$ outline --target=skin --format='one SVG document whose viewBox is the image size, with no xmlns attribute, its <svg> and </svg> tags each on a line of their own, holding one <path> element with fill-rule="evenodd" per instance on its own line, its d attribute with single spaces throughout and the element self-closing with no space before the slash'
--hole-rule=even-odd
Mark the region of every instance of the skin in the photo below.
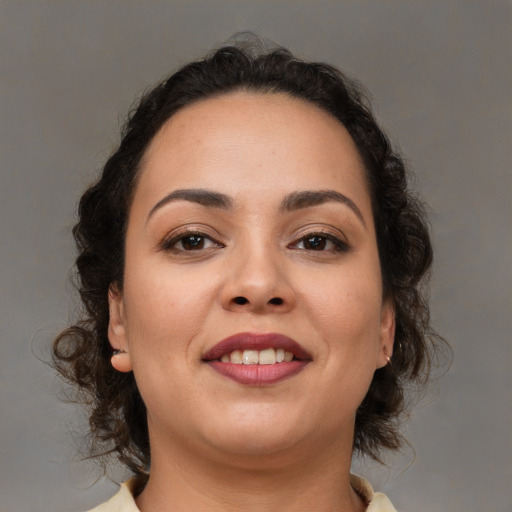
<svg viewBox="0 0 512 512">
<path fill-rule="evenodd" d="M 109 295 L 111 314 L 109 337 L 113 348 L 126 351 L 111 360 L 118 371 L 133 371 L 147 408 L 152 460 L 150 480 L 136 502 L 142 511 L 293 510 L 341 511 L 365 510 L 365 506 L 350 487 L 349 476 L 355 415 L 377 368 L 384 366 L 392 352 L 395 316 L 391 304 L 383 300 L 381 276 L 370 198 L 361 159 L 349 134 L 339 122 L 315 106 L 284 95 L 235 93 L 195 103 L 176 113 L 157 134 L 145 155 L 129 216 L 123 289 L 112 287 Z M 245 386 L 217 373 L 201 360 L 204 353 L 222 339 L 240 332 L 284 334 L 301 344 L 313 358 L 300 373 L 269 386 Z M 347 197 L 354 205 L 332 200 L 284 212 L 281 203 L 289 194 L 304 191 L 332 190 Z M 230 209 L 208 206 L 182 199 L 160 203 L 169 194 L 182 189 L 204 189 L 228 196 L 233 203 Z M 203 233 L 198 250 L 192 246 L 189 231 Z"/>
</svg>

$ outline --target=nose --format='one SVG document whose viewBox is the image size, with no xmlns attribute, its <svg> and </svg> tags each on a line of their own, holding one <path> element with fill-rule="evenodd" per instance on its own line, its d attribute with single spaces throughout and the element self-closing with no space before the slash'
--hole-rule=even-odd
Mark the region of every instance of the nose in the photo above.
<svg viewBox="0 0 512 512">
<path fill-rule="evenodd" d="M 226 310 L 234 312 L 250 312 L 256 314 L 279 314 L 288 312 L 295 307 L 296 299 L 296 294 L 291 284 L 283 257 L 268 250 L 252 251 L 248 249 L 239 254 L 228 263 L 228 268 L 221 294 L 222 307 Z"/>
</svg>

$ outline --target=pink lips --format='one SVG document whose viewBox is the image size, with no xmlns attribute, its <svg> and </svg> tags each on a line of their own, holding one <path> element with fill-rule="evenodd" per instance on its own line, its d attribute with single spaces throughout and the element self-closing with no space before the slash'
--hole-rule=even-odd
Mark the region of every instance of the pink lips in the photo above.
<svg viewBox="0 0 512 512">
<path fill-rule="evenodd" d="M 210 367 L 219 373 L 241 384 L 256 386 L 270 385 L 297 374 L 312 360 L 310 354 L 291 338 L 277 333 L 260 334 L 248 333 L 239 333 L 222 340 L 204 354 L 203 359 Z M 236 350 L 263 350 L 269 348 L 281 349 L 293 353 L 294 359 L 289 362 L 283 362 L 270 365 L 252 365 L 224 363 L 219 360 L 224 354 L 228 354 Z"/>
</svg>

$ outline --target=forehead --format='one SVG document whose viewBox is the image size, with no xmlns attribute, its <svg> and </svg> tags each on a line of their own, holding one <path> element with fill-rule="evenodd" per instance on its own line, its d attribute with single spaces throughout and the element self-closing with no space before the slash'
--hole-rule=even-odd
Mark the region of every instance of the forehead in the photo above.
<svg viewBox="0 0 512 512">
<path fill-rule="evenodd" d="M 219 189 L 226 193 L 235 195 L 246 190 L 266 192 L 287 187 L 291 190 L 323 188 L 351 188 L 366 192 L 364 167 L 354 142 L 343 125 L 329 114 L 313 104 L 284 94 L 237 92 L 197 102 L 180 110 L 164 124 L 151 143 L 142 161 L 139 186 L 155 193 L 159 187 L 164 187 L 166 192 L 179 188 L 201 187 Z"/>
</svg>

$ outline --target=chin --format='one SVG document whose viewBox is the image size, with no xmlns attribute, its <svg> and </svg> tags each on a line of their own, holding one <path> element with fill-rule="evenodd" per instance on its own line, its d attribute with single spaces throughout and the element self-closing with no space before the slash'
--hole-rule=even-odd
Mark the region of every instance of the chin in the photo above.
<svg viewBox="0 0 512 512">
<path fill-rule="evenodd" d="M 277 456 L 294 448 L 306 436 L 301 428 L 302 424 L 294 419 L 280 415 L 262 414 L 253 415 L 245 414 L 233 419 L 226 416 L 218 427 L 209 429 L 205 436 L 211 446 L 216 446 L 221 451 L 232 456 L 251 457 L 258 458 Z"/>
</svg>

